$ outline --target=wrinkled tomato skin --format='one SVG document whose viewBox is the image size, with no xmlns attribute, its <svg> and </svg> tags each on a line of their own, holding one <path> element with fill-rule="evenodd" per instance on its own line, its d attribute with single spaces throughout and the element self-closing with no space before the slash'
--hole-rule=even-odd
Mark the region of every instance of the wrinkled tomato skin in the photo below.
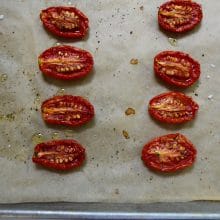
<svg viewBox="0 0 220 220">
<path fill-rule="evenodd" d="M 75 47 L 64 45 L 60 46 L 58 46 L 52 47 L 44 51 L 38 58 L 39 67 L 42 73 L 46 75 L 47 76 L 63 80 L 73 80 L 82 78 L 88 75 L 92 70 L 94 63 L 92 55 L 87 51 Z"/>
<path fill-rule="evenodd" d="M 182 88 L 186 88 L 192 85 L 199 79 L 200 75 L 200 65 L 197 61 L 192 58 L 187 54 L 179 51 L 164 51 L 155 56 L 154 61 L 154 71 L 156 76 L 157 76 L 170 85 L 174 85 L 174 86 Z M 163 66 L 158 63 L 164 63 L 167 62 L 172 63 L 169 65 L 176 65 L 176 68 L 171 66 L 170 67 L 165 65 Z M 166 72 L 167 71 L 171 71 L 169 76 Z M 173 71 L 177 71 L 176 75 L 171 72 Z M 171 62 L 170 58 L 171 59 L 176 60 Z M 180 62 L 184 62 L 185 60 L 185 64 Z M 183 68 L 183 71 L 181 71 L 181 68 Z"/>
<path fill-rule="evenodd" d="M 85 149 L 81 144 L 74 140 L 55 140 L 47 142 L 38 144 L 34 150 L 34 154 L 32 158 L 32 161 L 37 164 L 49 168 L 57 170 L 64 171 L 70 170 L 81 166 L 85 160 L 86 155 L 85 153 Z M 62 151 L 61 147 L 63 147 Z M 40 156 L 38 155 L 43 154 Z"/>
<path fill-rule="evenodd" d="M 175 172 L 186 168 L 191 166 L 195 162 L 197 151 L 193 144 L 184 136 L 178 133 L 176 134 L 170 134 L 155 138 L 148 143 L 145 144 L 142 150 L 142 154 L 141 158 L 145 165 L 149 168 L 156 171 L 163 172 Z"/>
<path fill-rule="evenodd" d="M 55 96 L 43 102 L 41 108 L 42 116 L 45 122 L 49 124 L 63 125 L 68 126 L 80 126 L 85 124 L 92 120 L 95 114 L 94 108 L 92 104 L 87 100 L 79 96 L 65 95 L 61 96 Z"/>
<path fill-rule="evenodd" d="M 202 7 L 198 3 L 187 0 L 172 0 L 174 1 L 169 1 L 160 6 L 158 13 L 158 22 L 161 28 L 162 28 L 167 31 L 177 33 L 183 33 L 191 30 L 200 23 L 203 17 Z M 170 21 L 172 23 L 169 23 L 169 16 L 167 14 L 167 18 L 164 14 L 163 16 L 164 10 L 169 12 L 172 11 L 171 7 L 173 6 L 178 7 L 182 7 L 182 11 L 186 12 L 185 13 L 186 18 L 185 22 L 183 17 L 178 18 L 178 15 L 179 17 L 181 13 L 176 15 L 177 17 L 175 18 L 180 19 L 175 21 L 171 20 Z M 182 19 L 184 20 L 182 22 L 181 19 Z M 180 23 L 183 22 L 182 24 Z"/>
<path fill-rule="evenodd" d="M 194 119 L 199 108 L 199 105 L 189 97 L 182 93 L 178 92 L 166 92 L 168 93 L 163 93 L 157 96 L 150 100 L 148 108 L 149 113 L 153 118 L 158 120 L 161 122 L 173 124 L 178 124 L 193 120 Z M 176 102 L 177 104 L 173 103 Z"/>
<path fill-rule="evenodd" d="M 66 38 L 78 39 L 82 38 L 87 34 L 89 27 L 89 20 L 86 15 L 81 12 L 81 11 L 74 7 L 64 7 L 60 6 L 58 7 L 50 7 L 46 9 L 41 11 L 40 16 L 41 21 L 42 21 L 45 28 L 49 31 L 56 36 Z M 77 16 L 77 27 L 75 27 L 71 29 L 71 25 L 74 25 L 73 21 L 70 20 L 70 22 L 66 24 L 69 26 L 69 29 L 63 29 L 60 27 L 65 27 L 65 23 L 68 19 L 72 19 L 72 18 L 68 16 L 72 13 L 76 15 L 74 16 Z M 52 15 L 54 13 L 57 15 L 56 18 L 53 18 Z M 65 15 L 66 11 L 69 14 Z M 63 16 L 67 16 L 65 17 L 63 19 Z"/>
</svg>

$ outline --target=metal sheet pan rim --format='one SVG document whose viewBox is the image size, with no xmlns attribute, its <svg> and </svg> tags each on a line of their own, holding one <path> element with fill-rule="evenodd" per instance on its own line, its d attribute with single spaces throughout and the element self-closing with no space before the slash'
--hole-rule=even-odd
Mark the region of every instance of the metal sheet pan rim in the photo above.
<svg viewBox="0 0 220 220">
<path fill-rule="evenodd" d="M 68 203 L 64 202 L 54 203 L 31 203 L 9 204 L 0 204 L 0 219 L 5 219 L 6 217 L 11 219 L 15 218 L 32 219 L 56 219 L 60 218 L 65 219 L 219 219 L 220 215 L 219 202 L 205 201 L 196 201 L 198 202 L 178 203 L 153 203 L 145 204 L 105 203 Z"/>
</svg>

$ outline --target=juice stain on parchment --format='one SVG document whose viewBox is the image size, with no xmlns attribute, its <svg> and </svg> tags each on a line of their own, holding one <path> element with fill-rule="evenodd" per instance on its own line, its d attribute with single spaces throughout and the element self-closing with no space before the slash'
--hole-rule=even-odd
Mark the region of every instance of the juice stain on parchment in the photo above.
<svg viewBox="0 0 220 220">
<path fill-rule="evenodd" d="M 12 161 L 16 160 L 22 162 L 26 162 L 27 158 L 28 160 L 28 155 L 29 151 L 28 149 L 22 146 L 17 145 L 13 145 L 9 144 L 6 146 L 0 146 L 0 157 L 1 157 L 5 158 L 9 160 L 14 160 Z"/>
<path fill-rule="evenodd" d="M 41 133 L 35 133 L 34 135 L 33 133 L 31 140 L 32 138 L 32 142 L 35 146 L 36 145 L 45 141 L 45 138 L 43 134 Z"/>
<path fill-rule="evenodd" d="M 12 133 L 11 135 L 10 129 L 6 129 L 1 132 L 1 137 L 4 141 L 5 139 L 5 143 L 1 143 L 0 148 L 0 157 L 5 158 L 9 160 L 14 160 L 22 162 L 26 162 L 27 158 L 28 160 L 29 149 L 30 148 L 26 147 L 25 143 L 22 144 L 15 140 L 15 139 Z M 24 108 L 22 108 L 14 112 L 8 113 L 4 113 L 4 114 L 0 112 L 0 123 L 6 123 L 5 126 L 13 127 L 21 115 L 24 111 Z"/>
</svg>

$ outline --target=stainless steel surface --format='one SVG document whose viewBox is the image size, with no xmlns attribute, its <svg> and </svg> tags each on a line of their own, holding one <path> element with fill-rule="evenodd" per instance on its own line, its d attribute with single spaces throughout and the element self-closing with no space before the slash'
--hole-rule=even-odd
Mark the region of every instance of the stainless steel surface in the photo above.
<svg viewBox="0 0 220 220">
<path fill-rule="evenodd" d="M 220 219 L 220 202 L 190 202 L 188 203 L 162 203 L 140 204 L 129 204 L 87 203 L 39 203 L 7 204 L 0 204 L 0 219 L 46 219 Z"/>
</svg>

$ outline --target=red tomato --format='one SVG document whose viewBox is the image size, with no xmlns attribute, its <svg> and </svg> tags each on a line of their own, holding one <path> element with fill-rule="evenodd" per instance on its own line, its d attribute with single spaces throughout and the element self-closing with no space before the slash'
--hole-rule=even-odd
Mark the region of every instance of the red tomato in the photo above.
<svg viewBox="0 0 220 220">
<path fill-rule="evenodd" d="M 71 126 L 77 126 L 82 125 L 90 121 L 94 116 L 94 108 L 92 104 L 90 102 L 83 98 L 78 96 L 64 95 L 62 96 L 56 96 L 47 100 L 43 102 L 41 108 L 42 116 L 45 122 L 52 124 Z"/>
<path fill-rule="evenodd" d="M 189 97 L 182 93 L 178 92 L 167 92 L 169 93 L 164 93 L 157 96 L 150 100 L 148 109 L 151 116 L 156 119 L 162 122 L 177 124 L 177 123 L 181 123 L 192 120 L 195 116 L 199 108 L 198 104 L 192 100 L 193 99 Z"/>
<path fill-rule="evenodd" d="M 58 170 L 68 170 L 81 166 L 83 162 L 85 159 L 85 150 L 82 146 L 81 144 L 74 140 L 55 140 L 50 142 L 42 143 L 36 145 L 32 159 L 33 162 L 39 164 L 48 168 L 52 168 Z"/>
<path fill-rule="evenodd" d="M 74 7 L 51 7 L 41 11 L 40 18 L 42 21 L 45 28 L 52 33 L 57 36 L 67 38 L 80 38 L 84 37 L 87 33 L 89 26 L 89 21 L 87 17 L 81 11 Z"/>
<path fill-rule="evenodd" d="M 194 2 L 185 0 L 173 0 L 167 2 L 160 6 L 158 13 L 158 21 L 160 26 L 164 29 L 168 31 L 179 33 L 185 32 L 191 30 L 198 24 L 201 22 L 203 16 L 202 9 L 200 5 Z"/>
<path fill-rule="evenodd" d="M 178 134 L 170 134 L 159 137 L 156 138 L 152 140 L 143 147 L 142 154 L 142 159 L 146 166 L 152 169 L 162 172 L 173 172 L 184 169 L 185 168 L 191 166 L 194 162 L 196 158 L 197 151 L 193 145 L 186 137 L 181 134 L 177 133 Z"/>
<path fill-rule="evenodd" d="M 81 78 L 89 74 L 91 71 L 93 67 L 94 62 L 93 61 L 92 55 L 88 52 L 84 50 L 75 47 L 64 45 L 62 46 L 58 46 L 50 48 L 45 51 L 39 56 L 38 60 L 40 69 L 45 75 L 60 79 L 67 80 L 69 80 Z"/>
<path fill-rule="evenodd" d="M 166 51 L 159 53 L 154 59 L 154 68 L 155 74 L 161 78 L 166 82 L 172 85 L 178 86 L 181 87 L 185 87 L 183 88 L 190 86 L 197 81 L 200 75 L 200 64 L 192 58 L 189 55 L 182 52 L 176 51 Z"/>
</svg>

